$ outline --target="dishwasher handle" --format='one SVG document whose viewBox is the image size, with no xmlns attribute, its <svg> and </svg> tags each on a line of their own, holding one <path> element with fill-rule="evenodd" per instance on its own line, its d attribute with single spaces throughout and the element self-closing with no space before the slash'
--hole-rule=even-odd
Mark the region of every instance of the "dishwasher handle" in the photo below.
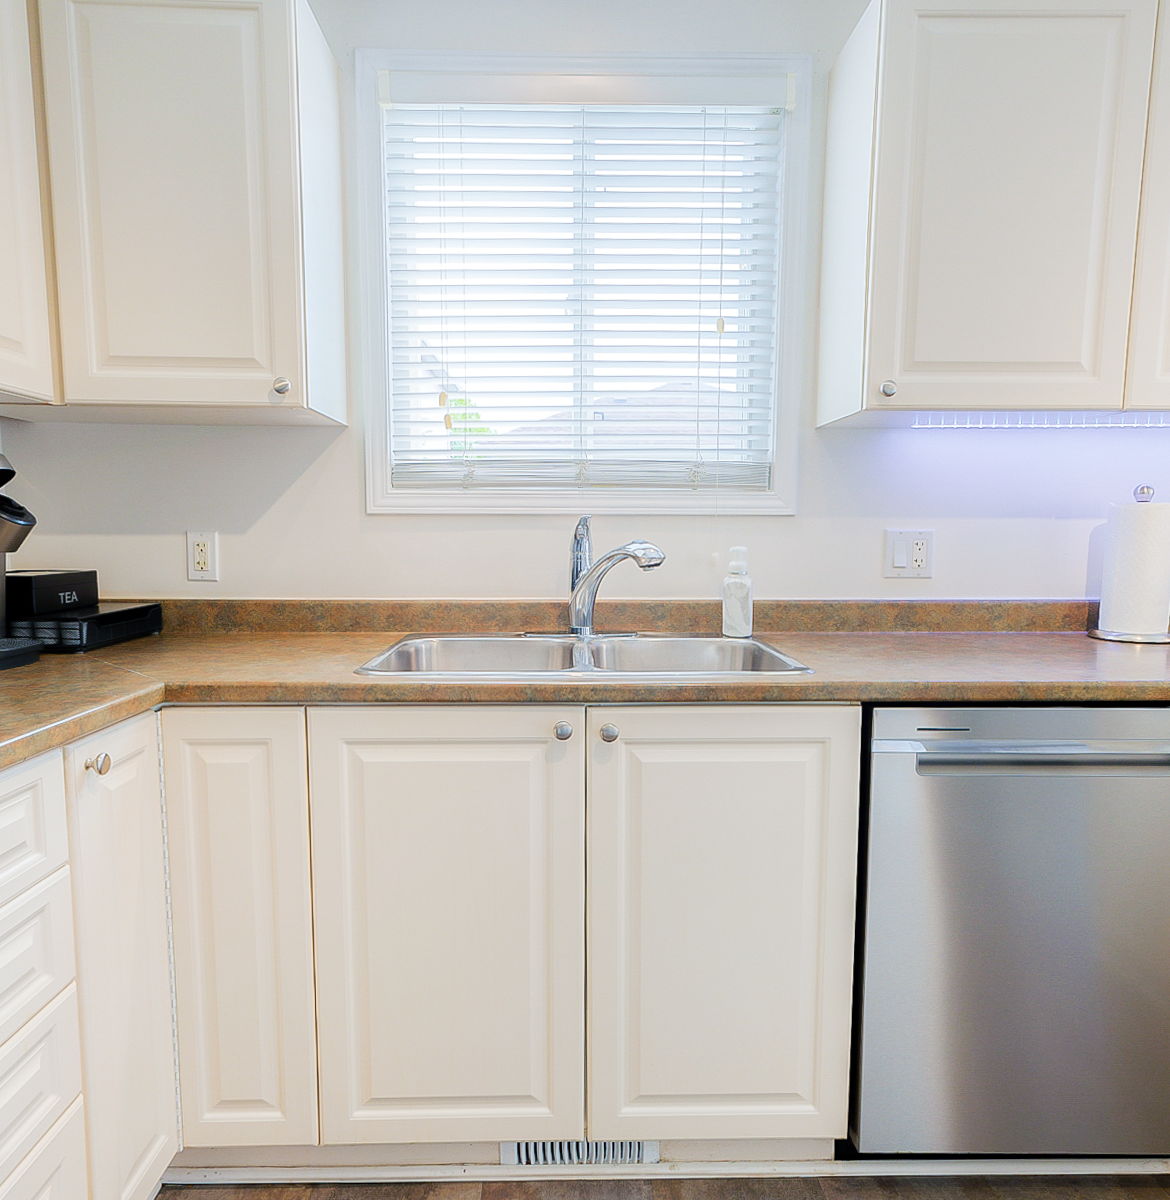
<svg viewBox="0 0 1170 1200">
<path fill-rule="evenodd" d="M 1170 742 L 1133 739 L 1038 740 L 1010 739 L 1001 740 L 949 739 L 935 741 L 892 739 L 874 739 L 871 749 L 875 755 L 894 755 L 913 763 L 919 775 L 934 774 L 1105 773 L 1114 774 L 1145 773 L 1170 774 Z"/>
<path fill-rule="evenodd" d="M 994 749 L 989 747 L 983 750 L 920 752 L 915 755 L 916 772 L 920 775 L 996 774 L 1119 774 L 1150 773 L 1170 775 L 1170 751 L 1109 751 L 1090 747 L 1062 750 L 1047 749 L 1023 750 L 1014 748 Z"/>
</svg>

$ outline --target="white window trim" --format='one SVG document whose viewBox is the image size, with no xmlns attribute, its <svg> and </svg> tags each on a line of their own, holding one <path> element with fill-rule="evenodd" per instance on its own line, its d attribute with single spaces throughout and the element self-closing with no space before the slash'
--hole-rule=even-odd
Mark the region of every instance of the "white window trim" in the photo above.
<svg viewBox="0 0 1170 1200">
<path fill-rule="evenodd" d="M 579 56 L 451 55 L 366 49 L 356 55 L 356 166 L 360 297 L 360 375 L 366 419 L 367 512 L 374 514 L 425 513 L 576 514 L 586 508 L 595 513 L 634 514 L 793 514 L 795 510 L 800 412 L 808 370 L 809 254 L 808 174 L 811 121 L 811 61 L 807 56 L 743 55 L 694 58 L 634 55 L 583 58 Z M 555 76 L 621 75 L 713 78 L 772 75 L 787 79 L 793 112 L 787 126 L 784 184 L 785 218 L 781 247 L 785 265 L 777 310 L 783 320 L 778 334 L 772 489 L 761 493 L 635 489 L 392 489 L 389 463 L 390 411 L 384 397 L 388 387 L 389 357 L 382 215 L 382 126 L 378 102 L 388 71 L 452 74 Z"/>
</svg>

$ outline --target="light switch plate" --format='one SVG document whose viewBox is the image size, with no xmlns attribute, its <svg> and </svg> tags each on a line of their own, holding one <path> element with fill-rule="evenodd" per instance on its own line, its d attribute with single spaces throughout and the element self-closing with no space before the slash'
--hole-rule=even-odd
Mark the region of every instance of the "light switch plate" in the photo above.
<svg viewBox="0 0 1170 1200">
<path fill-rule="evenodd" d="M 902 530 L 886 529 L 883 556 L 883 578 L 909 578 L 920 579 L 933 577 L 933 530 Z"/>
</svg>

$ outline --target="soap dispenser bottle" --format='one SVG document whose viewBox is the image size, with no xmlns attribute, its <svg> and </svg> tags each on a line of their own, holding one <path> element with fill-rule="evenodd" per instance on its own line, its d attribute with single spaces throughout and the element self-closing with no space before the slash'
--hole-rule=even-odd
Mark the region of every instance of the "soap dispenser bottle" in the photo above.
<svg viewBox="0 0 1170 1200">
<path fill-rule="evenodd" d="M 729 571 L 722 584 L 722 632 L 725 637 L 750 637 L 752 633 L 752 584 L 747 571 L 746 546 L 731 547 Z"/>
</svg>

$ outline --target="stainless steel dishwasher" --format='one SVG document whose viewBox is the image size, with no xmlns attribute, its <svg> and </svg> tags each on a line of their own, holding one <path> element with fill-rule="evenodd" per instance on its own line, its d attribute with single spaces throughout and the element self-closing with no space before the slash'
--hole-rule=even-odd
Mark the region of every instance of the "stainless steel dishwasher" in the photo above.
<svg viewBox="0 0 1170 1200">
<path fill-rule="evenodd" d="M 861 1153 L 1159 1155 L 1170 1154 L 1170 708 L 882 708 L 874 712 L 870 806 L 862 944 L 860 1031 L 851 1136 Z"/>
</svg>

